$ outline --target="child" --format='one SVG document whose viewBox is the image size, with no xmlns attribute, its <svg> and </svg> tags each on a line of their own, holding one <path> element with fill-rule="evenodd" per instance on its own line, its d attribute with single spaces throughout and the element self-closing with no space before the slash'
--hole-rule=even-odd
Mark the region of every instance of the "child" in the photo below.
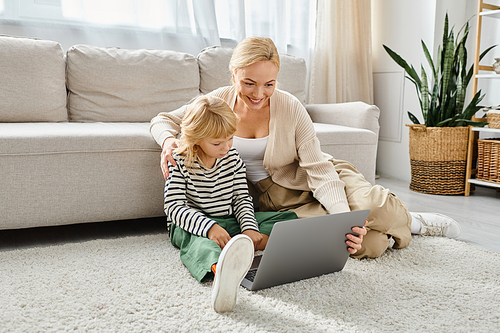
<svg viewBox="0 0 500 333">
<path fill-rule="evenodd" d="M 180 249 L 180 259 L 196 279 L 202 282 L 214 276 L 212 296 L 212 304 L 216 312 L 231 311 L 235 305 L 239 285 L 251 266 L 255 249 L 262 249 L 265 244 L 261 244 L 263 238 L 261 233 L 269 235 L 274 224 L 279 221 L 298 218 L 294 212 L 262 212 L 254 213 L 252 199 L 248 192 L 245 166 L 238 153 L 232 146 L 233 136 L 236 131 L 237 117 L 224 100 L 214 96 L 199 96 L 188 108 L 181 125 L 181 136 L 178 147 L 173 154 L 177 166 L 169 165 L 169 176 L 166 181 L 164 207 L 172 244 Z"/>
</svg>

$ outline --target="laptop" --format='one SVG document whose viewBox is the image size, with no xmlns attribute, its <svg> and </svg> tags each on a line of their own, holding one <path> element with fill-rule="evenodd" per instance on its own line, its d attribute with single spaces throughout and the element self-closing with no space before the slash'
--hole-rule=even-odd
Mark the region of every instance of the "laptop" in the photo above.
<svg viewBox="0 0 500 333">
<path fill-rule="evenodd" d="M 343 269 L 350 254 L 347 249 L 346 240 L 346 234 L 350 233 L 354 234 L 351 228 L 355 226 L 363 226 L 369 214 L 369 210 L 355 211 L 279 222 L 274 225 L 264 252 L 261 256 L 256 256 L 250 270 L 240 284 L 250 290 L 258 290 L 339 271 Z"/>
</svg>

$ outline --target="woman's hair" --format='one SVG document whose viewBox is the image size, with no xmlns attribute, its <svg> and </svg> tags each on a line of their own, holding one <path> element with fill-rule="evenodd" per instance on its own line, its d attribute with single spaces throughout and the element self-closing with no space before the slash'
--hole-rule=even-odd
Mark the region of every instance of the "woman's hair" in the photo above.
<svg viewBox="0 0 500 333">
<path fill-rule="evenodd" d="M 179 141 L 179 145 L 174 152 L 185 156 L 185 165 L 189 168 L 191 168 L 198 155 L 199 146 L 197 145 L 202 139 L 209 138 L 227 138 L 235 133 L 238 117 L 223 99 L 213 96 L 200 96 L 193 101 L 188 107 L 181 124 L 181 137 Z"/>
<path fill-rule="evenodd" d="M 276 46 L 270 38 L 264 37 L 248 37 L 238 44 L 234 51 L 230 61 L 229 68 L 233 75 L 237 70 L 251 65 L 257 62 L 264 61 L 270 61 L 274 63 L 279 71 L 280 67 L 280 58 Z"/>
</svg>

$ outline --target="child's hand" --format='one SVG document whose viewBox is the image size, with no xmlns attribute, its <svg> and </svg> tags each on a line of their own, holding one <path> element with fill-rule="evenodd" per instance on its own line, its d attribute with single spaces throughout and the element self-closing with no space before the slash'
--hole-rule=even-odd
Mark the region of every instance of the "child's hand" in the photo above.
<svg viewBox="0 0 500 333">
<path fill-rule="evenodd" d="M 227 243 L 228 243 L 231 238 L 229 234 L 228 234 L 226 230 L 217 224 L 214 224 L 210 229 L 208 232 L 208 238 L 212 240 L 217 243 L 222 250 Z"/>
<path fill-rule="evenodd" d="M 261 242 L 263 238 L 262 234 L 261 233 L 254 230 L 247 230 L 242 233 L 250 237 L 254 244 L 254 248 L 257 249 Z"/>
</svg>

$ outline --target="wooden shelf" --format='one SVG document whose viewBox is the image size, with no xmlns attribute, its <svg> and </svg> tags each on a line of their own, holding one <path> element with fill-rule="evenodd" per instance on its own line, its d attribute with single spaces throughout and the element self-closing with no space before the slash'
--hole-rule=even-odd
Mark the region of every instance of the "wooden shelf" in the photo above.
<svg viewBox="0 0 500 333">
<path fill-rule="evenodd" d="M 500 188 L 500 184 L 495 183 L 491 182 L 488 182 L 475 179 L 468 179 L 468 183 L 470 183 L 478 185 L 491 187 Z"/>
<path fill-rule="evenodd" d="M 477 132 L 485 132 L 496 133 L 500 133 L 500 129 L 484 127 L 471 127 L 472 131 Z"/>
<path fill-rule="evenodd" d="M 487 3 L 483 0 L 477 0 L 476 42 L 474 57 L 474 69 L 473 76 L 472 97 L 478 92 L 478 79 L 495 79 L 500 78 L 500 74 L 493 73 L 483 74 L 484 73 L 479 74 L 479 71 L 492 71 L 494 67 L 490 66 L 479 65 L 479 61 L 482 24 L 482 19 L 487 17 L 491 18 L 500 19 L 500 6 Z M 494 129 L 479 127 L 470 127 L 469 134 L 469 139 L 467 153 L 465 192 L 465 196 L 469 196 L 471 187 L 471 184 L 500 188 L 500 184 L 489 182 L 481 181 L 474 178 L 477 173 L 477 167 L 473 164 L 477 163 L 477 141 L 479 137 L 479 133 L 500 133 L 500 129 Z M 473 120 L 480 120 L 473 116 Z"/>
<path fill-rule="evenodd" d="M 496 9 L 498 10 L 490 10 L 484 11 L 478 14 L 481 16 L 484 17 L 500 18 L 500 9 Z"/>
<path fill-rule="evenodd" d="M 481 79 L 496 79 L 500 78 L 500 74 L 478 74 L 474 76 L 476 77 L 474 78 Z"/>
</svg>

